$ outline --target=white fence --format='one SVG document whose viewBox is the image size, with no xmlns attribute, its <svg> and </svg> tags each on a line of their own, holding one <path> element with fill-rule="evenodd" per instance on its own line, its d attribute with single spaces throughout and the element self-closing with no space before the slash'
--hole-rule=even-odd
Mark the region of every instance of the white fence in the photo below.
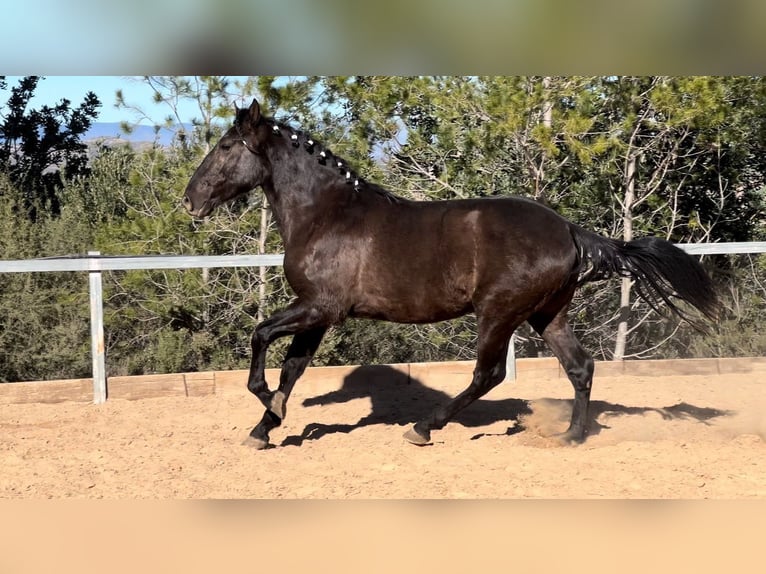
<svg viewBox="0 0 766 574">
<path fill-rule="evenodd" d="M 285 256 L 280 254 L 212 256 L 159 255 L 155 256 L 104 256 L 97 252 L 89 252 L 87 256 L 71 256 L 26 260 L 0 260 L 0 273 L 83 271 L 89 272 L 91 341 L 93 368 L 94 403 L 103 403 L 107 397 L 103 319 L 103 305 L 101 272 L 114 270 L 210 268 L 219 267 L 257 267 L 282 266 Z M 683 250 L 694 255 L 717 254 L 741 254 L 766 253 L 766 242 L 732 242 L 718 243 L 676 244 Z M 507 362 L 508 378 L 515 379 L 515 355 L 512 343 L 509 347 Z"/>
</svg>

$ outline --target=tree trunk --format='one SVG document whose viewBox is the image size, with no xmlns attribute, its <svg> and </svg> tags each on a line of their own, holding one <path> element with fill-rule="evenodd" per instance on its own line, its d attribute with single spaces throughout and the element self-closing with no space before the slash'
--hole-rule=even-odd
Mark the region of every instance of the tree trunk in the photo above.
<svg viewBox="0 0 766 574">
<path fill-rule="evenodd" d="M 631 153 L 626 164 L 625 177 L 625 191 L 623 209 L 623 240 L 630 242 L 633 238 L 633 216 L 632 211 L 635 198 L 635 175 L 637 160 L 636 154 Z M 631 279 L 623 278 L 621 282 L 621 288 L 619 318 L 613 360 L 617 361 L 624 360 L 628 330 L 628 323 L 630 312 Z"/>
<path fill-rule="evenodd" d="M 553 104 L 550 99 L 551 79 L 550 77 L 543 77 L 542 82 L 543 89 L 544 91 L 542 107 L 543 113 L 542 123 L 546 128 L 550 129 L 552 128 L 553 110 Z"/>
<path fill-rule="evenodd" d="M 209 311 L 210 307 L 209 301 L 210 301 L 208 289 L 209 289 L 209 268 L 202 268 L 202 276 L 203 292 L 205 293 L 206 297 L 202 312 L 202 323 L 207 327 L 209 321 L 210 315 Z"/>
<path fill-rule="evenodd" d="M 260 323 L 266 319 L 264 310 L 266 302 L 267 288 L 267 268 L 262 265 L 259 269 L 258 303 L 257 318 L 257 322 Z M 265 204 L 261 209 L 260 232 L 258 243 L 258 248 L 259 254 L 265 254 L 266 242 L 269 228 L 270 210 Z"/>
<path fill-rule="evenodd" d="M 542 117 L 541 124 L 550 132 L 553 122 L 553 105 L 550 92 L 551 88 L 551 77 L 542 77 L 543 98 L 541 106 L 542 110 Z M 534 198 L 539 199 L 546 200 L 543 190 L 544 185 L 545 173 L 546 153 L 542 150 L 540 158 L 539 165 L 533 167 L 535 185 Z"/>
</svg>

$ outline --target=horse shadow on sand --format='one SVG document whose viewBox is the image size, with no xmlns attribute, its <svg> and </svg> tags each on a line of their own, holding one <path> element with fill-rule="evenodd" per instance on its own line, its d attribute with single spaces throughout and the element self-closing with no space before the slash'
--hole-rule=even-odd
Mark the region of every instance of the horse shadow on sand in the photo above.
<svg viewBox="0 0 766 574">
<path fill-rule="evenodd" d="M 357 368 L 345 377 L 341 388 L 303 401 L 303 407 L 319 406 L 345 402 L 368 397 L 371 401 L 371 411 L 354 423 L 344 424 L 308 423 L 300 434 L 286 437 L 281 446 L 294 445 L 298 446 L 307 440 L 317 440 L 328 434 L 339 433 L 349 433 L 356 429 L 372 425 L 410 425 L 428 416 L 433 409 L 453 398 L 445 392 L 429 387 L 405 373 L 384 365 L 366 365 Z M 509 436 L 526 430 L 525 419 L 532 414 L 535 401 L 516 398 L 495 400 L 484 398 L 476 401 L 458 413 L 451 421 L 469 428 L 478 428 L 504 421 L 510 423 L 505 433 L 495 433 Z M 734 412 L 706 407 L 699 407 L 682 402 L 665 408 L 628 406 L 592 399 L 589 412 L 588 436 L 593 436 L 610 427 L 597 421 L 603 413 L 612 416 L 658 414 L 665 420 L 687 419 L 708 425 L 711 419 L 724 416 L 732 416 Z M 572 399 L 542 399 L 555 411 L 567 413 L 567 418 L 561 421 L 563 431 L 566 427 L 572 406 Z M 481 432 L 471 437 L 473 441 L 494 434 Z"/>
</svg>

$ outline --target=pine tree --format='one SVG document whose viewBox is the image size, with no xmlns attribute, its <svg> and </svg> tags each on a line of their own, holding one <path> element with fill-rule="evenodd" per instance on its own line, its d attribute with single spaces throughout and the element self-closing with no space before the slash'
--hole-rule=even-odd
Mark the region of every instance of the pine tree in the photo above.
<svg viewBox="0 0 766 574">
<path fill-rule="evenodd" d="M 100 102 L 93 92 L 88 92 L 80 105 L 74 108 L 70 100 L 62 99 L 53 106 L 44 105 L 38 109 L 29 106 L 41 77 L 29 76 L 21 79 L 17 86 L 13 87 L 6 103 L 0 107 L 0 170 L 7 174 L 12 184 L 23 193 L 22 206 L 34 221 L 39 209 L 58 215 L 61 208 L 60 190 L 67 181 L 86 175 L 89 171 L 86 145 L 80 141 L 97 116 Z M 7 81 L 0 76 L 0 90 L 7 90 Z"/>
</svg>

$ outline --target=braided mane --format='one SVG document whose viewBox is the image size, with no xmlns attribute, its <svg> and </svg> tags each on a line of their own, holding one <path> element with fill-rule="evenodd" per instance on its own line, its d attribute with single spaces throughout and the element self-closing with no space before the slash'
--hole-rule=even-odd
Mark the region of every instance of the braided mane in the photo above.
<svg viewBox="0 0 766 574">
<path fill-rule="evenodd" d="M 356 170 L 352 168 L 344 158 L 336 155 L 319 141 L 300 130 L 295 129 L 289 125 L 269 117 L 262 117 L 260 121 L 269 127 L 269 131 L 275 136 L 284 137 L 290 141 L 291 147 L 295 149 L 296 153 L 304 153 L 315 157 L 318 163 L 337 170 L 339 176 L 352 186 L 356 192 L 371 191 L 386 198 L 390 202 L 395 203 L 402 202 L 401 198 L 378 184 L 367 181 L 358 175 Z M 245 108 L 237 110 L 237 115 L 234 121 L 234 127 L 238 130 L 243 124 L 249 111 Z"/>
</svg>

